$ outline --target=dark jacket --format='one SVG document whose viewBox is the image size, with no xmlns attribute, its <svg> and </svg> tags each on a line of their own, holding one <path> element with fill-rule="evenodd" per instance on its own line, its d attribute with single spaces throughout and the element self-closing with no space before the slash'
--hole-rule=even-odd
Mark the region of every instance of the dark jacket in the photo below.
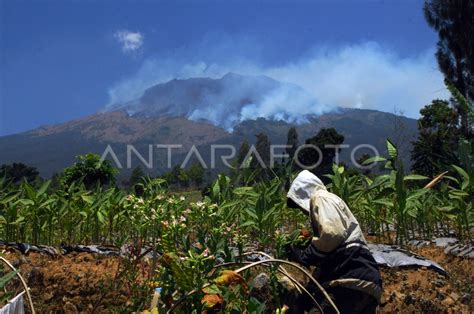
<svg viewBox="0 0 474 314">
<path fill-rule="evenodd" d="M 378 267 L 372 255 L 367 247 L 366 241 L 361 230 L 358 222 L 349 209 L 346 203 L 336 195 L 327 191 L 323 183 L 313 174 L 306 170 L 301 172 L 293 182 L 288 193 L 288 198 L 309 214 L 313 231 L 313 237 L 310 245 L 305 249 L 293 248 L 292 258 L 306 266 L 317 266 L 316 279 L 322 283 L 326 288 L 335 287 L 340 287 L 357 290 L 369 294 L 379 301 L 382 293 L 382 283 Z"/>
</svg>

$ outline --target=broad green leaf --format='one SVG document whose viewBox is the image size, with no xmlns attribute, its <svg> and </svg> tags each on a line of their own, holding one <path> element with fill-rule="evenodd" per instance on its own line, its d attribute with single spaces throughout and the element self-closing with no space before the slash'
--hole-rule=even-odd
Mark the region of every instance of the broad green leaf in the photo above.
<svg viewBox="0 0 474 314">
<path fill-rule="evenodd" d="M 377 176 L 370 186 L 369 185 L 369 189 L 373 189 L 384 184 L 385 183 L 389 180 L 390 180 L 390 175 L 380 175 L 382 176 Z"/>
<path fill-rule="evenodd" d="M 26 206 L 30 205 L 34 205 L 35 204 L 34 201 L 33 201 L 30 199 L 20 199 L 19 201 L 22 205 Z"/>
<path fill-rule="evenodd" d="M 463 169 L 461 167 L 454 165 L 452 165 L 452 166 L 458 173 L 463 179 L 461 186 L 462 191 L 463 190 L 465 189 L 469 186 L 470 180 L 469 174 Z"/>
<path fill-rule="evenodd" d="M 429 179 L 428 177 L 420 175 L 414 174 L 410 174 L 412 175 L 408 175 L 404 177 L 404 180 L 407 181 L 421 180 L 425 180 Z"/>
<path fill-rule="evenodd" d="M 458 208 L 454 207 L 455 206 L 443 206 L 445 207 L 440 207 L 439 210 L 444 212 L 448 212 L 448 213 L 453 211 Z"/>
<path fill-rule="evenodd" d="M 19 270 L 15 270 L 15 271 L 10 272 L 0 278 L 0 288 L 2 288 L 12 279 L 17 275 L 18 271 Z"/>
<path fill-rule="evenodd" d="M 44 182 L 42 186 L 40 187 L 36 193 L 36 198 L 38 198 L 44 193 L 45 193 L 49 186 L 51 182 L 51 180 L 47 180 L 49 181 Z"/>
<path fill-rule="evenodd" d="M 221 292 L 221 291 L 217 286 L 216 284 L 213 284 L 205 288 L 203 288 L 203 292 L 207 294 L 220 294 Z"/>
<path fill-rule="evenodd" d="M 94 202 L 93 197 L 92 197 L 89 195 L 82 194 L 81 197 L 83 201 L 89 204 L 92 204 Z"/>
<path fill-rule="evenodd" d="M 365 165 L 369 165 L 373 163 L 378 162 L 386 161 L 387 159 L 383 157 L 379 156 L 373 156 L 375 157 L 371 157 L 365 160 L 362 164 Z"/>
<path fill-rule="evenodd" d="M 398 155 L 398 151 L 396 147 L 391 141 L 390 139 L 387 139 L 386 142 L 387 149 L 390 157 L 393 159 L 397 159 Z"/>
<path fill-rule="evenodd" d="M 463 197 L 469 196 L 469 193 L 459 190 L 452 190 L 451 192 L 450 190 L 450 195 L 456 196 Z"/>
<path fill-rule="evenodd" d="M 258 217 L 255 211 L 251 209 L 246 209 L 246 213 L 250 216 L 255 219 L 259 218 Z"/>
<path fill-rule="evenodd" d="M 98 211 L 97 213 L 97 217 L 100 223 L 104 223 L 105 219 L 104 216 L 101 211 Z"/>
<path fill-rule="evenodd" d="M 390 201 L 385 199 L 377 199 L 379 200 L 375 200 L 372 202 L 380 205 L 384 205 L 384 206 L 392 208 L 394 206 L 393 202 Z"/>
<path fill-rule="evenodd" d="M 18 197 L 20 193 L 18 192 L 19 193 L 15 193 L 9 196 L 4 198 L 4 199 L 0 201 L 0 204 L 6 204 L 11 203 L 14 199 Z"/>
<path fill-rule="evenodd" d="M 452 181 L 458 184 L 459 184 L 459 180 L 457 178 L 450 176 L 444 176 L 444 179 L 447 179 Z"/>
<path fill-rule="evenodd" d="M 407 201 L 412 201 L 416 199 L 429 192 L 431 190 L 427 189 L 418 189 L 413 192 L 407 197 Z"/>
<path fill-rule="evenodd" d="M 53 199 L 49 199 L 45 201 L 46 202 L 41 203 L 40 207 L 45 207 L 50 204 L 55 202 L 57 200 Z"/>
</svg>

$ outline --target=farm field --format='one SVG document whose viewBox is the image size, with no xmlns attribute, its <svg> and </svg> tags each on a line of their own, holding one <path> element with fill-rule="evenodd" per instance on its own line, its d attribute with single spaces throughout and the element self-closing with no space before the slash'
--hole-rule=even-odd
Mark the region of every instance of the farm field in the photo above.
<svg viewBox="0 0 474 314">
<path fill-rule="evenodd" d="M 33 300 L 38 313 L 76 313 L 81 312 L 114 313 L 118 311 L 134 311 L 133 301 L 139 299 L 146 303 L 152 301 L 152 294 L 132 292 L 127 286 L 113 287 L 114 282 L 120 267 L 119 258 L 96 255 L 89 253 L 73 253 L 53 258 L 45 254 L 31 253 L 25 256 L 14 250 L 9 250 L 4 255 L 26 275 L 27 281 L 32 290 Z M 465 271 L 474 267 L 472 259 L 464 259 L 447 255 L 440 248 L 430 247 L 422 249 L 413 249 L 417 253 L 437 262 L 449 272 L 449 277 L 443 276 L 430 269 L 392 269 L 385 267 L 381 268 L 384 284 L 384 292 L 380 313 L 392 313 L 396 311 L 425 312 L 437 313 L 446 312 L 468 313 L 474 306 L 474 300 L 471 298 L 474 280 L 472 272 Z M 151 261 L 141 263 L 143 278 L 147 276 L 151 270 Z M 109 288 L 100 289 L 101 286 Z"/>
<path fill-rule="evenodd" d="M 362 1 L 170 1 L 46 1 L 4 1 L 0 5 L 0 249 L 0 314 L 83 314 L 87 313 L 188 314 L 474 313 L 474 35 L 474 0 Z"/>
<path fill-rule="evenodd" d="M 141 182 L 138 195 L 114 188 L 89 190 L 80 184 L 50 190 L 48 181 L 37 189 L 25 182 L 18 186 L 2 185 L 0 202 L 2 217 L 2 237 L 8 241 L 36 245 L 24 256 L 7 248 L 5 256 L 13 261 L 28 279 L 36 305 L 44 312 L 66 312 L 143 311 L 149 309 L 154 288 L 161 288 L 161 298 L 156 307 L 160 313 L 169 310 L 192 312 L 273 312 L 283 307 L 285 290 L 281 271 L 278 260 L 253 264 L 245 256 L 265 253 L 277 259 L 286 260 L 285 247 L 289 244 L 304 245 L 310 235 L 309 219 L 299 211 L 287 207 L 284 187 L 294 174 L 286 168 L 288 172 L 256 182 L 256 172 L 244 171 L 233 179 L 221 174 L 201 199 L 193 191 L 182 194 L 168 190 L 164 179 L 148 179 Z M 407 248 L 409 239 L 431 239 L 438 236 L 454 235 L 464 243 L 471 243 L 473 176 L 463 169 L 453 165 L 450 175 L 436 180 L 415 174 L 405 174 L 395 146 L 387 141 L 388 157 L 368 160 L 385 164 L 386 174 L 374 176 L 348 172 L 343 166 L 334 165 L 329 180 L 328 188 L 346 202 L 357 217 L 370 242 L 394 244 Z M 403 308 L 426 311 L 443 311 L 454 307 L 463 313 L 472 309 L 472 259 L 445 255 L 440 247 L 413 248 L 444 266 L 451 276 L 447 277 L 428 269 L 383 269 L 384 295 L 381 310 L 389 312 Z M 78 252 L 76 244 L 109 246 L 109 256 Z M 268 273 L 264 291 L 255 291 L 253 278 L 261 272 Z M 305 278 L 292 265 L 287 277 L 301 280 Z M 55 252 L 40 245 L 56 246 Z M 36 253 L 34 248 L 42 249 L 45 253 Z M 240 268 L 241 274 L 231 271 Z"/>
</svg>

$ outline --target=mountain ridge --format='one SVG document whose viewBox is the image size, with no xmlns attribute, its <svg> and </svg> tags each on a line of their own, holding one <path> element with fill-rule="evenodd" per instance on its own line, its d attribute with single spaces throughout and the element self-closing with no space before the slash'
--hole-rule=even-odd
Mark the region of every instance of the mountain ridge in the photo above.
<svg viewBox="0 0 474 314">
<path fill-rule="evenodd" d="M 193 120 L 206 120 L 215 125 L 230 130 L 236 125 L 249 118 L 260 117 L 271 119 L 284 119 L 291 123 L 304 118 L 305 113 L 314 113 L 318 114 L 329 109 L 317 103 L 313 96 L 297 85 L 278 81 L 265 75 L 242 75 L 230 72 L 219 78 L 199 78 L 175 79 L 154 85 L 144 90 L 141 96 L 131 101 L 113 104 L 107 107 L 105 111 L 125 110 L 131 116 L 158 117 L 166 116 L 177 117 L 183 117 Z M 303 110 L 295 110 L 295 106 L 307 108 Z"/>
<path fill-rule="evenodd" d="M 183 148 L 175 150 L 174 164 L 180 163 L 184 158 L 189 148 L 195 145 L 208 163 L 209 159 L 210 144 L 225 144 L 234 145 L 237 151 L 240 144 L 244 139 L 254 144 L 256 133 L 265 132 L 273 144 L 286 144 L 286 135 L 290 126 L 296 126 L 301 144 L 307 138 L 315 135 L 319 129 L 332 127 L 345 136 L 345 143 L 353 147 L 360 144 L 372 144 L 382 155 L 385 151 L 385 139 L 394 135 L 392 128 L 398 123 L 404 124 L 404 140 L 399 141 L 401 151 L 409 152 L 411 146 L 409 142 L 416 137 L 416 120 L 374 110 L 356 109 L 344 109 L 337 112 L 310 117 L 308 122 L 297 125 L 283 121 L 275 121 L 262 118 L 244 121 L 236 126 L 232 132 L 203 121 L 194 121 L 181 117 L 151 117 L 129 116 L 125 111 L 118 111 L 95 114 L 61 124 L 45 126 L 22 133 L 0 137 L 0 164 L 16 162 L 22 162 L 38 168 L 42 176 L 48 177 L 72 164 L 76 155 L 92 152 L 101 155 L 110 144 L 116 152 L 118 157 L 123 162 L 126 158 L 126 144 L 133 145 L 143 156 L 147 156 L 148 146 L 159 144 L 180 144 Z M 149 172 L 155 175 L 166 171 L 166 157 L 163 152 L 154 156 L 156 167 Z M 350 153 L 343 150 L 340 155 L 343 161 L 349 161 Z M 127 176 L 132 169 L 122 169 L 121 176 Z M 134 163 L 132 168 L 140 164 Z"/>
<path fill-rule="evenodd" d="M 279 82 L 267 76 L 246 76 L 234 73 L 229 73 L 218 79 L 205 78 L 177 79 L 147 88 L 142 96 L 131 102 L 119 104 L 114 108 L 63 123 L 43 126 L 21 133 L 0 137 L 0 164 L 16 162 L 21 162 L 37 167 L 42 176 L 48 177 L 73 163 L 75 156 L 91 152 L 102 155 L 108 146 L 113 147 L 119 159 L 124 160 L 127 155 L 127 145 L 133 145 L 144 157 L 150 146 L 169 144 L 181 145 L 175 152 L 174 164 L 179 163 L 193 145 L 198 148 L 206 160 L 210 159 L 210 147 L 214 144 L 234 145 L 236 152 L 244 139 L 254 144 L 256 134 L 265 132 L 273 144 L 286 144 L 287 132 L 291 126 L 296 126 L 302 143 L 308 138 L 313 136 L 322 128 L 334 128 L 346 138 L 344 143 L 354 147 L 361 144 L 372 144 L 381 154 L 384 150 L 386 137 L 398 137 L 401 151 L 408 152 L 417 132 L 416 120 L 374 110 L 346 108 L 298 108 L 303 104 L 318 106 L 303 89 L 295 85 Z M 165 151 L 154 155 L 155 168 L 148 172 L 155 175 L 168 170 Z M 350 153 L 342 150 L 341 159 L 346 162 L 350 161 Z M 126 175 L 132 169 L 124 169 L 121 175 Z M 408 154 L 404 153 L 405 159 L 409 163 Z M 404 132 L 403 136 L 399 136 L 400 131 Z M 396 128 L 402 124 L 404 128 Z"/>
</svg>

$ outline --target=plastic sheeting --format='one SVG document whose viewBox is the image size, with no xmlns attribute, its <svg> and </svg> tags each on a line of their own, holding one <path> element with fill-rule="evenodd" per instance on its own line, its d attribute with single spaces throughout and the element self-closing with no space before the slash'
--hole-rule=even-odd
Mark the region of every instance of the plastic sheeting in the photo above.
<svg viewBox="0 0 474 314">
<path fill-rule="evenodd" d="M 444 248 L 445 253 L 460 257 L 467 258 L 474 258 L 474 245 L 467 243 L 460 243 L 458 239 L 453 237 L 439 237 L 441 238 L 436 238 L 431 241 L 423 240 L 412 240 L 408 242 L 408 244 L 417 247 L 421 247 L 433 244 L 438 247 Z"/>
<path fill-rule="evenodd" d="M 47 254 L 52 256 L 57 255 L 61 253 L 58 249 L 53 247 L 41 245 L 32 245 L 24 243 L 16 242 L 8 242 L 0 241 L 0 246 L 2 246 L 14 248 L 21 252 L 21 253 L 26 254 L 31 251 L 32 252 L 46 253 Z"/>
<path fill-rule="evenodd" d="M 23 291 L 7 303 L 4 307 L 0 309 L 0 314 L 23 314 L 25 313 L 24 308 L 24 294 L 25 292 Z"/>
<path fill-rule="evenodd" d="M 0 246 L 13 248 L 24 254 L 28 254 L 30 252 L 44 253 L 53 256 L 71 253 L 73 252 L 82 253 L 92 253 L 110 256 L 129 256 L 133 250 L 133 247 L 129 245 L 125 245 L 120 248 L 108 246 L 90 245 L 62 245 L 58 248 L 41 245 L 33 245 L 17 242 L 8 242 L 0 241 Z M 154 254 L 152 249 L 149 247 L 143 247 L 139 254 L 147 257 L 152 258 Z M 158 256 L 162 254 L 158 252 L 156 253 Z"/>
<path fill-rule="evenodd" d="M 80 252 L 93 253 L 110 256 L 117 256 L 121 254 L 120 250 L 114 247 L 106 247 L 95 245 L 87 245 L 89 246 L 81 245 L 76 245 L 72 246 L 66 245 L 62 245 L 61 248 L 64 252 L 64 254 L 66 254 L 72 252 Z"/>
<path fill-rule="evenodd" d="M 378 264 L 390 267 L 417 266 L 422 266 L 431 268 L 445 274 L 446 272 L 441 266 L 434 262 L 406 250 L 401 249 L 395 246 L 379 244 L 368 244 L 369 247 L 375 259 Z M 86 246 L 82 245 L 76 245 L 72 246 L 62 245 L 59 249 L 52 247 L 40 245 L 36 246 L 23 243 L 0 241 L 0 246 L 12 247 L 25 254 L 31 251 L 45 253 L 52 256 L 74 252 L 81 252 L 92 253 L 111 256 L 129 256 L 133 249 L 129 246 L 124 245 L 122 248 L 108 247 L 93 245 Z M 418 247 L 433 244 L 445 248 L 445 253 L 468 258 L 474 258 L 474 246 L 465 244 L 459 244 L 458 240 L 454 238 L 438 238 L 432 241 L 418 240 L 411 240 L 408 244 Z M 159 252 L 154 253 L 150 247 L 141 248 L 140 255 L 152 259 L 156 253 L 157 258 L 163 253 Z M 257 254 L 248 257 L 249 260 L 258 260 L 263 257 Z M 225 260 L 224 256 L 217 256 L 219 261 L 223 262 Z M 244 251 L 255 251 L 255 249 L 249 248 Z M 238 256 L 238 251 L 236 247 L 234 254 Z"/>
<path fill-rule="evenodd" d="M 447 276 L 447 273 L 440 265 L 435 262 L 415 254 L 409 251 L 398 248 L 400 247 L 380 244 L 368 244 L 370 250 L 376 262 L 380 265 L 391 267 L 401 267 L 414 266 L 425 267 L 433 269 Z"/>
</svg>

